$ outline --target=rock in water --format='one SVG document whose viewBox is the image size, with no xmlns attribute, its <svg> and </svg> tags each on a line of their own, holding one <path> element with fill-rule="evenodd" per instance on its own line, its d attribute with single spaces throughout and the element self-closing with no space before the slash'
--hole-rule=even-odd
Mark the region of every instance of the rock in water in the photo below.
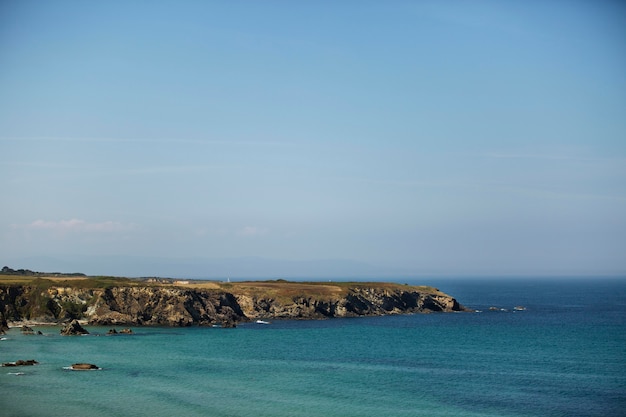
<svg viewBox="0 0 626 417">
<path fill-rule="evenodd" d="M 31 366 L 39 363 L 35 360 L 31 359 L 32 360 L 20 360 L 16 361 L 16 365 L 19 366 Z"/>
<path fill-rule="evenodd" d="M 21 332 L 24 334 L 34 334 L 34 332 L 32 328 L 26 325 L 23 325 L 21 328 Z"/>
<path fill-rule="evenodd" d="M 89 334 L 89 332 L 82 327 L 77 320 L 74 320 L 71 322 L 61 330 L 61 335 L 67 336 L 72 335 L 78 335 Z"/>
<path fill-rule="evenodd" d="M 96 370 L 100 369 L 97 365 L 86 363 L 75 363 L 77 364 L 73 364 L 71 367 L 72 370 Z"/>
<path fill-rule="evenodd" d="M 32 360 L 19 360 L 15 362 L 3 363 L 2 366 L 5 367 L 25 366 L 30 366 L 40 363 L 35 360 L 31 359 Z"/>
</svg>

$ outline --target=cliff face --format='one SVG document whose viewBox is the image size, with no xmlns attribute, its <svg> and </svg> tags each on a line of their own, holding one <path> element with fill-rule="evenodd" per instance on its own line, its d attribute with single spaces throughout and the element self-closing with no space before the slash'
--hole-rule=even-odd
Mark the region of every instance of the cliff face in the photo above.
<svg viewBox="0 0 626 417">
<path fill-rule="evenodd" d="M 125 286 L 92 289 L 29 285 L 0 286 L 0 322 L 29 320 L 39 322 L 59 323 L 75 319 L 86 319 L 90 324 L 105 325 L 166 325 L 170 326 L 215 325 L 233 326 L 238 322 L 261 318 L 268 319 L 311 319 L 425 312 L 439 312 L 462 311 L 463 307 L 453 298 L 436 290 L 420 291 L 420 287 L 392 288 L 360 285 L 343 289 L 339 293 L 330 295 L 318 294 L 312 295 L 303 290 L 288 296 L 269 293 L 252 294 L 248 291 L 233 291 L 151 286 Z"/>
<path fill-rule="evenodd" d="M 453 298 L 443 293 L 435 294 L 430 294 L 413 291 L 388 290 L 371 287 L 361 288 L 349 288 L 347 295 L 338 297 L 324 298 L 305 296 L 294 296 L 286 302 L 279 299 L 256 298 L 244 295 L 237 297 L 238 303 L 242 308 L 246 317 L 251 319 L 264 318 L 284 318 L 313 319 L 339 317 L 349 317 L 415 313 L 422 312 L 441 312 L 462 311 L 463 307 Z"/>
<path fill-rule="evenodd" d="M 152 287 L 118 287 L 104 290 L 98 295 L 94 303 L 86 310 L 86 316 L 90 323 L 97 324 L 168 325 L 172 326 L 209 325 L 217 324 L 230 325 L 246 319 L 244 314 L 233 295 L 225 292 Z"/>
</svg>

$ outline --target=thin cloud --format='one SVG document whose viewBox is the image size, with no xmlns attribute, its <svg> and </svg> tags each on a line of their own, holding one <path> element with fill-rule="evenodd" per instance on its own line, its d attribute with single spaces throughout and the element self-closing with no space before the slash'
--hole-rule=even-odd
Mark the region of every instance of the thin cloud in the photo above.
<svg viewBox="0 0 626 417">
<path fill-rule="evenodd" d="M 242 146 L 294 146 L 293 142 L 284 141 L 262 140 L 239 140 L 217 139 L 202 139 L 180 138 L 132 138 L 94 137 L 43 137 L 0 137 L 0 141 L 17 141 L 40 142 L 66 142 L 89 143 L 148 143 L 152 144 L 159 143 L 173 143 L 178 144 L 183 143 L 205 145 L 219 145 Z"/>
<path fill-rule="evenodd" d="M 113 171 L 111 173 L 123 175 L 142 175 L 178 173 L 195 172 L 199 172 L 223 168 L 229 166 L 221 165 L 181 165 L 177 166 L 150 166 L 142 168 L 121 169 Z"/>
<path fill-rule="evenodd" d="M 331 177 L 323 177 L 324 180 L 335 182 L 370 184 L 375 185 L 408 187 L 412 187 L 418 188 L 422 187 L 426 188 L 441 187 L 467 187 L 481 184 L 476 181 L 469 181 L 465 179 L 459 180 L 453 179 L 415 180 L 409 179 L 405 180 L 399 179 L 380 179 L 368 177 L 356 177 L 335 176 Z"/>
<path fill-rule="evenodd" d="M 626 196 L 617 193 L 613 194 L 588 193 L 582 192 L 575 192 L 564 190 L 555 189 L 548 187 L 519 185 L 493 182 L 489 183 L 487 182 L 483 184 L 483 188 L 488 189 L 496 189 L 502 191 L 518 194 L 530 195 L 541 198 L 554 198 L 574 200 L 589 200 L 612 201 L 626 201 Z"/>
<path fill-rule="evenodd" d="M 622 158 L 604 157 L 598 157 L 576 156 L 569 155 L 547 154 L 525 153 L 521 153 L 489 152 L 491 153 L 482 154 L 483 157 L 494 159 L 526 159 L 533 160 L 576 161 L 618 162 L 626 162 L 626 159 Z"/>
<path fill-rule="evenodd" d="M 232 165 L 223 164 L 219 165 L 215 164 L 211 165 L 207 164 L 201 165 L 160 165 L 141 167 L 125 168 L 109 167 L 98 169 L 91 166 L 86 166 L 74 164 L 34 163 L 30 162 L 0 161 L 0 166 L 24 167 L 29 168 L 40 168 L 54 170 L 46 172 L 47 177 L 53 172 L 66 177 L 73 178 L 78 170 L 83 178 L 87 176 L 94 177 L 116 175 L 146 175 L 186 173 L 203 172 L 222 169 L 240 169 L 241 165 L 230 164 Z M 60 170 L 66 170 L 66 172 L 60 172 Z"/>
<path fill-rule="evenodd" d="M 502 153 L 494 152 L 492 153 L 485 154 L 486 157 L 496 159 L 533 159 L 556 160 L 564 160 L 581 159 L 579 158 L 574 158 L 569 156 L 559 155 L 528 154 L 526 153 Z"/>
<path fill-rule="evenodd" d="M 14 228 L 35 231 L 49 231 L 63 233 L 75 232 L 80 233 L 107 233 L 125 231 L 135 228 L 133 224 L 125 224 L 113 221 L 95 222 L 88 222 L 84 220 L 76 219 L 53 221 L 48 221 L 39 219 L 25 225 L 14 225 Z"/>
<path fill-rule="evenodd" d="M 238 230 L 237 233 L 238 236 L 250 237 L 254 237 L 264 235 L 268 233 L 270 229 L 254 226 L 247 226 Z"/>
</svg>

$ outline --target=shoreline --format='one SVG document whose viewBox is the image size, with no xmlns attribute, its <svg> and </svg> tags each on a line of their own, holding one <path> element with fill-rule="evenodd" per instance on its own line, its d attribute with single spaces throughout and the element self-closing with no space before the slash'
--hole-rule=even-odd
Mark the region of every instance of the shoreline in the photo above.
<svg viewBox="0 0 626 417">
<path fill-rule="evenodd" d="M 35 321 L 25 320 L 23 321 L 7 321 L 7 325 L 9 329 L 20 328 L 24 326 L 33 327 L 58 327 L 63 326 L 63 323 L 58 322 L 52 323 L 54 322 L 41 322 Z M 85 320 L 79 320 L 80 325 L 88 325 L 88 322 Z"/>
</svg>

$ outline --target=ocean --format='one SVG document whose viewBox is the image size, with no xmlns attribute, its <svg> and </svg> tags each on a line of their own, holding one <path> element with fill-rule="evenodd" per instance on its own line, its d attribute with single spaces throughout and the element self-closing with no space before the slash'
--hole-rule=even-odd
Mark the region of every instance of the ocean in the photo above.
<svg viewBox="0 0 626 417">
<path fill-rule="evenodd" d="M 19 329 L 11 329 L 0 343 L 0 362 L 34 359 L 40 363 L 32 367 L 0 367 L 0 415 L 6 417 L 137 416 L 288 417 L 303 416 L 345 417 L 394 416 L 525 417 L 626 416 L 626 279 L 517 279 L 485 280 L 422 279 L 414 284 L 434 285 L 457 298 L 464 305 L 481 312 L 424 314 L 310 321 L 274 321 L 269 324 L 245 323 L 234 329 L 206 328 L 165 328 L 133 327 L 134 335 L 105 335 L 109 328 L 87 327 L 91 336 L 61 337 L 59 327 L 35 327 L 44 335 L 22 335 Z M 63 368 L 77 362 L 91 362 L 103 368 L 97 371 L 71 371 Z M 514 306 L 525 306 L 525 311 L 514 311 Z"/>
</svg>

